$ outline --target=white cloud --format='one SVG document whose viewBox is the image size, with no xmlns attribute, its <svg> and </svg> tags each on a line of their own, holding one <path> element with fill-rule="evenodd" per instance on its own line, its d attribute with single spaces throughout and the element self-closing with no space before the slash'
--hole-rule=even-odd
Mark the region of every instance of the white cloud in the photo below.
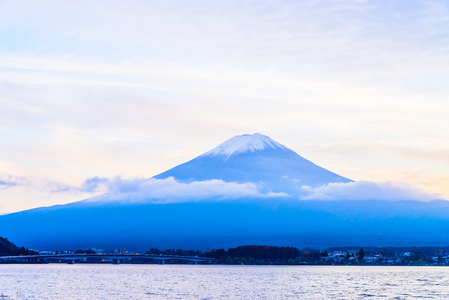
<svg viewBox="0 0 449 300">
<path fill-rule="evenodd" d="M 66 183 L 60 181 L 29 178 L 22 178 L 0 174 L 0 199 L 7 199 L 9 203 L 0 201 L 0 214 L 4 214 L 31 208 L 76 202 L 82 199 L 86 201 L 141 203 L 164 203 L 206 201 L 226 201 L 244 197 L 249 198 L 288 197 L 287 193 L 277 193 L 266 191 L 261 184 L 228 182 L 217 180 L 196 181 L 188 183 L 179 182 L 171 177 L 166 179 L 142 178 L 124 179 L 119 176 L 114 178 L 96 177 L 89 178 L 79 185 Z M 33 195 L 27 198 L 23 195 Z"/>
<path fill-rule="evenodd" d="M 299 197 L 303 200 L 325 200 L 329 201 L 334 200 L 371 200 L 394 201 L 400 201 L 404 200 L 413 201 L 430 201 L 444 198 L 440 194 L 428 192 L 417 188 L 405 183 L 397 182 L 381 182 L 359 181 L 358 182 L 342 183 L 332 183 L 317 188 L 313 188 L 306 186 L 302 187 L 303 191 L 306 194 Z"/>
<path fill-rule="evenodd" d="M 28 180 L 24 177 L 16 176 L 8 174 L 4 174 L 0 173 L 0 190 L 3 189 L 8 189 L 16 187 L 25 186 L 28 184 Z"/>
<path fill-rule="evenodd" d="M 91 192 L 82 192 L 79 187 L 64 182 L 53 180 L 49 180 L 46 178 L 38 178 L 0 174 L 0 214 L 10 213 L 33 208 L 61 204 L 65 204 L 85 199 L 94 195 L 98 195 L 99 191 Z"/>
<path fill-rule="evenodd" d="M 413 201 L 428 201 L 448 198 L 439 194 L 427 192 L 408 184 L 396 182 L 380 182 L 362 181 L 347 183 L 332 183 L 321 187 L 315 188 L 304 186 L 295 192 L 291 189 L 290 194 L 280 192 L 276 193 L 270 191 L 261 183 L 240 183 L 217 180 L 196 181 L 187 183 L 177 181 L 172 177 L 166 179 L 142 178 L 125 179 L 118 176 L 113 178 L 101 177 L 96 176 L 85 180 L 80 184 L 73 184 L 56 181 L 22 177 L 0 174 L 0 199 L 7 199 L 8 203 L 0 203 L 0 214 L 12 212 L 30 208 L 75 202 L 84 199 L 91 202 L 149 203 L 177 203 L 207 201 L 232 201 L 244 198 L 259 201 L 273 197 L 284 199 L 303 201 L 314 200 L 330 201 L 347 200 Z M 27 198 L 23 195 L 33 195 Z"/>
<path fill-rule="evenodd" d="M 4 189 L 12 187 L 17 185 L 19 183 L 12 181 L 10 181 L 0 180 L 0 189 Z"/>
<path fill-rule="evenodd" d="M 94 177 L 85 181 L 80 191 L 96 192 L 100 190 L 109 192 L 102 195 L 94 197 L 89 201 L 113 201 L 136 202 L 166 203 L 216 200 L 221 201 L 230 200 L 245 197 L 261 198 L 274 197 L 291 197 L 286 193 L 279 193 L 267 192 L 262 183 L 257 184 L 249 182 L 245 183 L 227 182 L 220 180 L 195 181 L 190 183 L 179 182 L 173 177 L 165 179 L 124 179 L 117 177 L 113 179 Z M 332 183 L 316 188 L 304 186 L 298 192 L 300 200 L 322 200 L 326 201 L 339 200 L 347 200 L 412 201 L 430 201 L 444 198 L 443 195 L 425 191 L 406 183 L 398 182 L 383 182 L 360 181 L 347 183 Z"/>
<path fill-rule="evenodd" d="M 83 185 L 82 190 L 94 191 L 102 186 L 107 186 L 108 193 L 89 199 L 88 201 L 98 202 L 96 201 L 112 202 L 116 201 L 131 202 L 163 203 L 184 202 L 188 202 L 204 200 L 218 200 L 218 201 L 235 199 L 243 197 L 287 197 L 287 193 L 261 192 L 261 186 L 252 182 L 245 183 L 227 182 L 217 179 L 202 181 L 196 181 L 188 183 L 179 182 L 175 178 L 171 177 L 164 179 L 137 179 L 125 180 L 118 177 L 112 180 L 104 178 L 100 178 L 96 177 L 88 180 Z"/>
</svg>

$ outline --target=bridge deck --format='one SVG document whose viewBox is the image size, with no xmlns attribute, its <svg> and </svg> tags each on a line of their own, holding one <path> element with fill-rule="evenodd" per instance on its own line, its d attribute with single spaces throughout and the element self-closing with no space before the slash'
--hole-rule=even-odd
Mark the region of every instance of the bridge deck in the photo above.
<svg viewBox="0 0 449 300">
<path fill-rule="evenodd" d="M 115 260 L 135 258 L 136 259 L 149 259 L 162 261 L 171 260 L 176 260 L 196 262 L 206 262 L 211 263 L 216 261 L 215 259 L 211 258 L 192 256 L 163 255 L 139 254 L 133 254 L 135 255 L 127 254 L 57 254 L 51 255 L 37 255 L 15 256 L 0 256 L 0 261 L 39 261 L 50 259 L 67 260 L 71 260 L 73 261 L 81 259 L 92 258 L 103 258 Z"/>
</svg>

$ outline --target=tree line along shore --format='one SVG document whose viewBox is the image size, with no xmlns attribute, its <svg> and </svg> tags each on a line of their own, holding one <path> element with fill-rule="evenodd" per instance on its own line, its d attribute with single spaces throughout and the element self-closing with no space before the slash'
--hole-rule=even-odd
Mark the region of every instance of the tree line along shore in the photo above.
<svg viewBox="0 0 449 300">
<path fill-rule="evenodd" d="M 139 254 L 157 255 L 188 256 L 214 258 L 217 264 L 236 265 L 449 265 L 449 246 L 441 247 L 428 246 L 424 247 L 333 247 L 323 250 L 305 248 L 301 250 L 295 247 L 250 245 L 239 246 L 235 248 L 223 249 L 213 249 L 205 251 L 195 250 L 173 249 L 160 250 L 153 247 L 144 253 L 138 253 L 121 248 L 113 251 L 106 251 L 95 249 L 80 250 L 36 251 L 17 246 L 6 238 L 0 237 L 0 256 L 22 256 L 42 254 Z M 165 261 L 167 263 L 183 263 L 174 259 Z M 134 263 L 130 259 L 128 263 Z"/>
</svg>

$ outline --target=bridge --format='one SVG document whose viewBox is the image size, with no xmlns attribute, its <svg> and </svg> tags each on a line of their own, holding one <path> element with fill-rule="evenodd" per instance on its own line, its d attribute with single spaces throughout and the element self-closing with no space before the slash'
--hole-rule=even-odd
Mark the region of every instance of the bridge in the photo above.
<svg viewBox="0 0 449 300">
<path fill-rule="evenodd" d="M 165 261 L 172 260 L 191 262 L 195 264 L 199 263 L 214 263 L 217 259 L 204 257 L 192 256 L 164 255 L 152 254 L 50 254 L 48 255 L 37 255 L 15 256 L 0 256 L 0 263 L 4 262 L 17 263 L 47 263 L 53 261 L 65 261 L 69 264 L 73 264 L 77 261 L 86 260 L 89 258 L 95 258 L 103 260 L 109 260 L 114 264 L 118 264 L 122 261 L 138 261 L 153 260 L 157 261 L 161 264 L 165 264 Z"/>
</svg>

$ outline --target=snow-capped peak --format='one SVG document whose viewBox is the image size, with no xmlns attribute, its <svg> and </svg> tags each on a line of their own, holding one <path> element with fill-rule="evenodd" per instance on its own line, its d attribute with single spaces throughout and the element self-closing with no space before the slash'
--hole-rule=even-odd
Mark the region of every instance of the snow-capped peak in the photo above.
<svg viewBox="0 0 449 300">
<path fill-rule="evenodd" d="M 226 156 L 226 158 L 236 153 L 253 152 L 264 150 L 273 149 L 279 149 L 283 150 L 287 148 L 268 137 L 259 133 L 253 134 L 247 134 L 235 136 L 221 144 L 215 148 L 203 154 L 202 156 Z"/>
</svg>

